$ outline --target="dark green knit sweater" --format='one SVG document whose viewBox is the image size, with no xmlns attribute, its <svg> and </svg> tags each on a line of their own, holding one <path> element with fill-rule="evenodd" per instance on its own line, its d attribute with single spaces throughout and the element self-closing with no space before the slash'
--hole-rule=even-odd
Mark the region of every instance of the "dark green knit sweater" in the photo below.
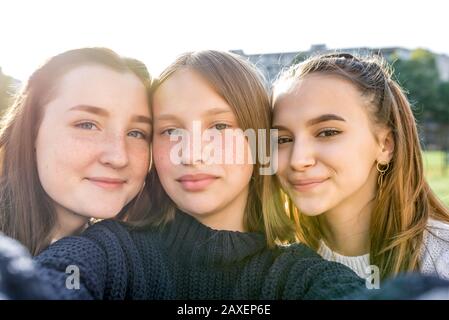
<svg viewBox="0 0 449 320">
<path fill-rule="evenodd" d="M 258 233 L 246 233 L 214 230 L 204 225 L 185 213 L 178 212 L 174 220 L 163 229 L 133 230 L 115 221 L 103 221 L 92 226 L 80 236 L 64 238 L 52 245 L 35 259 L 39 265 L 39 273 L 52 288 L 55 297 L 61 298 L 102 299 L 283 299 L 338 299 L 364 287 L 364 281 L 348 268 L 340 264 L 326 261 L 306 246 L 298 244 L 272 249 L 267 249 L 265 236 Z M 66 269 L 69 264 L 79 267 L 81 281 L 79 289 L 66 289 Z"/>
</svg>

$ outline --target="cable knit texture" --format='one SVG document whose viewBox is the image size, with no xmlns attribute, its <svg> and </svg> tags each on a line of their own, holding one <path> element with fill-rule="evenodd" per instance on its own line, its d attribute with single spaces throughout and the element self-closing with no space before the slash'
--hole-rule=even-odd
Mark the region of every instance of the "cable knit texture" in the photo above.
<svg viewBox="0 0 449 320">
<path fill-rule="evenodd" d="M 185 213 L 178 212 L 174 220 L 162 229 L 135 230 L 113 221 L 105 221 L 95 224 L 80 236 L 60 239 L 35 259 L 40 265 L 39 272 L 52 286 L 53 291 L 61 298 L 93 299 L 337 299 L 349 294 L 364 286 L 364 281 L 350 269 L 338 263 L 327 261 L 306 246 L 299 244 L 268 249 L 264 235 L 257 233 L 248 233 L 214 230 L 204 225 Z M 64 286 L 68 275 L 64 272 L 68 265 L 76 265 L 80 267 L 81 285 L 79 290 L 69 290 Z"/>
<path fill-rule="evenodd" d="M 436 220 L 430 218 L 428 225 L 428 230 L 424 235 L 424 247 L 422 252 L 421 267 L 421 271 L 426 274 L 435 274 L 442 278 L 449 279 L 449 224 Z"/>
<path fill-rule="evenodd" d="M 449 225 L 443 222 L 429 218 L 428 226 L 424 236 L 423 248 L 421 254 L 421 272 L 425 274 L 434 275 L 445 279 L 449 279 Z M 354 257 L 341 255 L 333 251 L 322 241 L 321 242 L 318 252 L 322 257 L 330 261 L 335 261 L 343 264 L 349 267 L 357 273 L 360 277 L 365 278 L 370 274 L 369 266 L 370 264 L 369 254 Z"/>
</svg>

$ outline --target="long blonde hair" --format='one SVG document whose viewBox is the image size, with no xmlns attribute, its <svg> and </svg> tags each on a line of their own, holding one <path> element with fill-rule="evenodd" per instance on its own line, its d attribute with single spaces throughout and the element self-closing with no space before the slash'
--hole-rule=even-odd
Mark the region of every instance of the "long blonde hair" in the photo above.
<svg viewBox="0 0 449 320">
<path fill-rule="evenodd" d="M 371 217 L 370 236 L 370 263 L 379 267 L 382 278 L 402 272 L 418 270 L 420 266 L 420 256 L 423 244 L 423 237 L 429 218 L 449 222 L 449 211 L 436 196 L 425 179 L 423 167 L 422 153 L 415 121 L 410 104 L 399 84 L 393 79 L 391 67 L 380 57 L 357 57 L 344 53 L 315 56 L 285 71 L 274 86 L 289 85 L 294 81 L 313 73 L 336 75 L 350 81 L 358 89 L 362 95 L 370 99 L 368 113 L 373 123 L 390 128 L 393 135 L 395 148 L 392 159 L 382 185 L 382 192 L 378 191 Z M 317 250 L 320 239 L 325 239 L 319 217 L 310 217 L 300 213 L 291 200 L 284 195 L 288 213 L 297 215 L 299 227 L 299 239 Z"/>
<path fill-rule="evenodd" d="M 268 93 L 260 73 L 250 63 L 234 54 L 218 51 L 208 50 L 183 54 L 173 63 L 163 71 L 152 90 L 154 94 L 160 85 L 181 69 L 189 69 L 195 71 L 206 80 L 213 90 L 223 98 L 232 109 L 242 130 L 250 128 L 257 130 L 266 130 L 266 137 L 270 137 L 269 131 L 271 124 L 271 107 Z M 279 188 L 273 184 L 269 176 L 259 175 L 260 163 L 257 161 L 254 167 L 253 176 L 251 180 L 244 218 L 244 226 L 246 230 L 254 232 L 263 232 L 266 236 L 268 245 L 272 246 L 277 242 L 281 242 L 295 240 L 293 223 L 285 213 L 282 206 L 273 199 L 281 194 Z M 149 211 L 142 212 L 142 216 L 128 221 L 135 225 L 162 225 L 173 219 L 176 208 L 174 204 L 162 188 L 157 172 L 153 167 L 150 173 L 151 195 L 152 203 Z M 266 147 L 269 148 L 269 140 Z"/>
</svg>

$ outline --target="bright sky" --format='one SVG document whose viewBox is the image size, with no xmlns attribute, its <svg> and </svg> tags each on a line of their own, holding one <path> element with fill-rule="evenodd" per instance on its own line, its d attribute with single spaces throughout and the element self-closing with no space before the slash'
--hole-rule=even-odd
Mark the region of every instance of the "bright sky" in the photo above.
<svg viewBox="0 0 449 320">
<path fill-rule="evenodd" d="M 154 1 L 136 0 L 28 0 L 0 0 L 0 65 L 4 72 L 24 81 L 32 71 L 48 57 L 66 50 L 86 46 L 106 46 L 121 54 L 140 59 L 146 63 L 151 73 L 156 75 L 179 54 L 186 51 L 205 49 L 215 49 L 224 50 L 241 49 L 248 53 L 284 52 L 306 50 L 313 44 L 325 44 L 331 48 L 366 46 L 370 47 L 397 46 L 409 48 L 424 47 L 436 52 L 449 54 L 449 15 L 449 2 L 438 0 L 413 1 L 399 0 L 346 0 L 342 1 L 322 0 L 305 1 L 297 0 L 185 0 L 181 1 L 167 0 Z"/>
</svg>

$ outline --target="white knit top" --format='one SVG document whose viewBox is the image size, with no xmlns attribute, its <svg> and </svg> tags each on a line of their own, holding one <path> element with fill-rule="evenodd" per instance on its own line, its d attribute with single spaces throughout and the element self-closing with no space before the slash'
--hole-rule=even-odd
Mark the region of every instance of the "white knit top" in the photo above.
<svg viewBox="0 0 449 320">
<path fill-rule="evenodd" d="M 421 272 L 427 274 L 435 274 L 445 279 L 449 279 L 449 224 L 439 221 L 433 219 L 429 219 L 428 226 L 428 230 L 425 232 L 421 262 Z M 318 252 L 323 258 L 331 261 L 335 261 L 343 264 L 349 267 L 361 277 L 365 278 L 370 274 L 368 266 L 370 266 L 368 253 L 360 256 L 344 256 L 332 251 L 322 240 Z"/>
</svg>

